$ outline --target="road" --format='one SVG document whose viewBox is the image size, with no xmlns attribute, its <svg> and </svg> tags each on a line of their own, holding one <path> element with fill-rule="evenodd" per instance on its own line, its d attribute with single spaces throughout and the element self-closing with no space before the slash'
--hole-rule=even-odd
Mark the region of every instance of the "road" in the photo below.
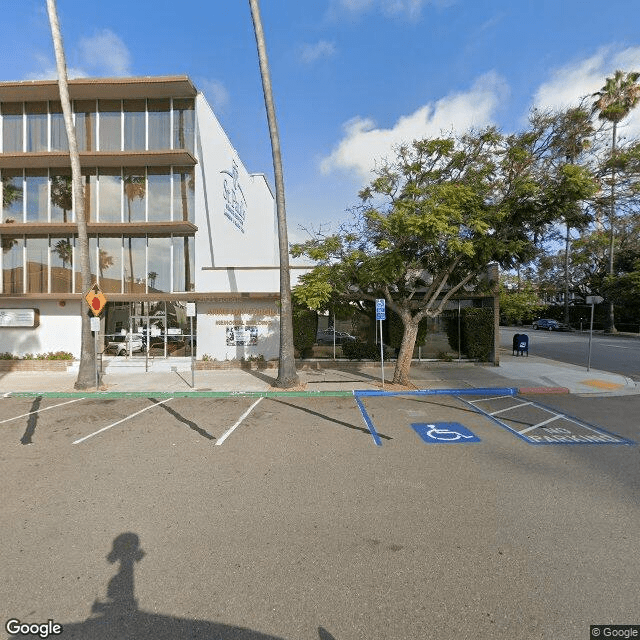
<svg viewBox="0 0 640 640">
<path fill-rule="evenodd" d="M 530 354 L 552 359 L 576 365 L 587 366 L 589 337 L 588 332 L 554 332 L 540 330 L 536 331 L 529 327 L 501 327 L 501 346 L 505 349 L 511 349 L 514 333 L 526 333 L 529 337 L 530 346 L 529 350 Z M 621 374 L 636 380 L 640 380 L 640 339 L 618 336 L 614 337 L 595 333 L 592 340 L 591 359 L 591 368 Z"/>
</svg>

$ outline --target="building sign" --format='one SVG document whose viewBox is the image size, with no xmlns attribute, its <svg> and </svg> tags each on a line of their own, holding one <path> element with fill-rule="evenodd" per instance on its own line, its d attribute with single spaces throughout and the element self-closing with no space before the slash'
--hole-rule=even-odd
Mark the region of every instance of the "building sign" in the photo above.
<svg viewBox="0 0 640 640">
<path fill-rule="evenodd" d="M 31 328 L 36 328 L 39 324 L 39 311 L 36 309 L 0 309 L 0 327 Z"/>
<path fill-rule="evenodd" d="M 224 215 L 243 233 L 245 232 L 244 227 L 247 209 L 246 201 L 242 189 L 239 184 L 239 176 L 237 163 L 233 161 L 231 171 L 221 171 L 230 178 L 225 178 L 223 184 L 224 208 Z"/>
<path fill-rule="evenodd" d="M 258 325 L 237 325 L 235 326 L 230 326 L 226 328 L 226 346 L 255 346 L 258 342 Z"/>
</svg>

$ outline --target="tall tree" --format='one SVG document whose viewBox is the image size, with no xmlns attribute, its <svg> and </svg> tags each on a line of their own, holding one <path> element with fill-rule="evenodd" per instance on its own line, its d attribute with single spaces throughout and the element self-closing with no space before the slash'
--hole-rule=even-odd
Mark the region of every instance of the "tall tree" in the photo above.
<svg viewBox="0 0 640 640">
<path fill-rule="evenodd" d="M 59 91 L 69 146 L 72 177 L 74 208 L 78 230 L 78 241 L 82 292 L 88 292 L 92 284 L 91 279 L 89 255 L 89 245 L 85 212 L 84 194 L 76 136 L 72 116 L 68 85 L 67 70 L 62 38 L 59 24 L 55 0 L 47 0 L 47 6 L 56 60 Z M 95 371 L 96 361 L 94 343 L 92 338 L 88 311 L 81 302 L 81 356 L 78 374 L 74 387 L 78 389 L 87 389 L 95 384 Z"/>
<path fill-rule="evenodd" d="M 276 195 L 276 204 L 278 228 L 280 268 L 280 337 L 279 366 L 276 386 L 286 388 L 296 386 L 299 382 L 295 361 L 293 334 L 293 320 L 289 262 L 289 248 L 286 215 L 284 183 L 279 134 L 278 129 L 265 41 L 258 0 L 249 0 L 256 41 L 272 150 Z"/>
<path fill-rule="evenodd" d="M 597 98 L 593 104 L 593 111 L 597 114 L 599 119 L 612 123 L 610 198 L 609 213 L 610 236 L 609 241 L 609 275 L 614 276 L 614 249 L 616 218 L 616 164 L 615 159 L 616 153 L 618 124 L 624 119 L 637 104 L 640 99 L 640 85 L 638 84 L 639 72 L 630 72 L 626 73 L 620 70 L 616 70 L 613 77 L 607 78 L 604 87 L 592 96 Z M 607 327 L 608 332 L 615 332 L 614 304 L 612 299 L 609 303 Z"/>
</svg>

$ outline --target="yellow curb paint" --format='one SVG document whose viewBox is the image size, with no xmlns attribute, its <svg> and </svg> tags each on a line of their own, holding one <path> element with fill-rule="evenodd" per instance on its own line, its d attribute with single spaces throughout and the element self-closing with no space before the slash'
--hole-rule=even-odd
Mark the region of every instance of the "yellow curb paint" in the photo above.
<svg viewBox="0 0 640 640">
<path fill-rule="evenodd" d="M 620 388 L 624 386 L 623 384 L 613 383 L 603 381 L 594 379 L 588 380 L 581 381 L 581 384 L 603 389 L 616 389 Z"/>
</svg>

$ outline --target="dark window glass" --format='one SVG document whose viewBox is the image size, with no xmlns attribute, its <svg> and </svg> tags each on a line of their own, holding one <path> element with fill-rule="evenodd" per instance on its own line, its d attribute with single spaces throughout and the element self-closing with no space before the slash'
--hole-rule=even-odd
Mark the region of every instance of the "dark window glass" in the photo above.
<svg viewBox="0 0 640 640">
<path fill-rule="evenodd" d="M 26 194 L 26 222 L 48 222 L 48 178 L 45 170 L 26 170 L 25 174 Z"/>
<path fill-rule="evenodd" d="M 36 102 L 34 103 L 26 103 L 25 107 L 26 115 L 26 152 L 39 152 L 48 150 L 48 127 L 47 102 Z"/>
<path fill-rule="evenodd" d="M 91 285 L 97 281 L 97 271 L 96 267 L 97 255 L 97 237 L 89 237 L 89 251 L 90 273 L 90 277 Z M 76 259 L 74 266 L 75 272 L 75 292 L 87 293 L 82 291 L 82 282 L 80 262 L 79 252 L 77 252 Z"/>
<path fill-rule="evenodd" d="M 51 293 L 68 293 L 72 292 L 73 241 L 72 238 L 64 237 L 66 238 L 50 238 L 51 283 Z"/>
<path fill-rule="evenodd" d="M 24 241 L 22 237 L 14 237 L 3 235 L 1 238 L 1 243 L 3 255 L 3 293 L 7 294 L 12 293 L 24 293 L 24 289 L 23 276 L 24 272 L 23 259 L 23 253 Z"/>
<path fill-rule="evenodd" d="M 194 291 L 194 276 L 195 270 L 194 247 L 194 238 L 191 236 L 172 236 L 173 260 L 173 292 Z"/>
<path fill-rule="evenodd" d="M 171 292 L 171 240 L 168 236 L 163 238 L 151 237 L 148 240 L 148 274 L 147 272 L 149 292 Z"/>
<path fill-rule="evenodd" d="M 68 151 L 68 141 L 64 119 L 60 102 L 53 101 L 49 103 L 49 108 L 51 115 L 51 151 Z"/>
<path fill-rule="evenodd" d="M 99 182 L 99 222 L 121 222 L 122 186 L 122 180 L 120 168 L 103 168 L 99 170 L 98 184 Z"/>
<path fill-rule="evenodd" d="M 103 291 L 114 293 L 121 293 L 122 255 L 122 237 L 99 237 L 99 271 L 100 285 Z"/>
<path fill-rule="evenodd" d="M 124 291 L 128 293 L 145 293 L 146 289 L 146 238 L 130 237 L 125 237 L 124 242 L 123 270 L 124 272 Z"/>
<path fill-rule="evenodd" d="M 193 222 L 194 216 L 195 173 L 193 167 L 173 167 L 173 220 L 178 221 L 180 220 Z"/>
<path fill-rule="evenodd" d="M 82 100 L 74 102 L 75 118 L 75 123 L 78 151 L 96 151 L 96 102 L 93 100 Z"/>
<path fill-rule="evenodd" d="M 3 222 L 23 222 L 23 198 L 24 194 L 23 179 L 23 174 L 22 170 L 2 170 L 2 188 Z"/>
<path fill-rule="evenodd" d="M 99 151 L 117 151 L 121 150 L 121 112 L 122 106 L 120 100 L 98 100 L 99 122 Z"/>
<path fill-rule="evenodd" d="M 124 183 L 124 222 L 145 222 L 146 198 L 146 181 L 144 168 L 125 168 L 123 181 Z"/>
<path fill-rule="evenodd" d="M 2 103 L 3 150 L 4 153 L 23 152 L 23 103 Z"/>
<path fill-rule="evenodd" d="M 145 150 L 145 131 L 146 127 L 145 122 L 146 118 L 145 109 L 145 99 L 140 100 L 124 100 L 123 104 L 124 116 L 124 150 Z"/>
<path fill-rule="evenodd" d="M 82 168 L 82 178 L 84 186 L 85 212 L 85 218 L 88 223 L 96 220 L 97 202 L 97 177 L 95 168 Z"/>
<path fill-rule="evenodd" d="M 173 126 L 174 130 L 173 141 L 173 145 L 175 149 L 186 149 L 192 153 L 194 152 L 195 132 L 195 122 L 194 101 L 191 99 L 173 99 Z"/>
<path fill-rule="evenodd" d="M 148 187 L 148 221 L 171 221 L 171 179 L 169 167 L 150 167 L 147 169 Z"/>
<path fill-rule="evenodd" d="M 48 238 L 26 238 L 26 245 L 27 277 L 27 293 L 48 293 Z"/>
<path fill-rule="evenodd" d="M 170 149 L 171 134 L 170 119 L 170 100 L 166 99 L 150 99 L 148 102 L 148 146 L 149 150 L 163 150 Z"/>
<path fill-rule="evenodd" d="M 71 222 L 73 205 L 72 198 L 72 182 L 70 170 L 58 169 L 53 173 L 52 171 L 50 180 L 51 184 L 51 192 L 50 196 L 51 202 L 51 222 Z"/>
</svg>

